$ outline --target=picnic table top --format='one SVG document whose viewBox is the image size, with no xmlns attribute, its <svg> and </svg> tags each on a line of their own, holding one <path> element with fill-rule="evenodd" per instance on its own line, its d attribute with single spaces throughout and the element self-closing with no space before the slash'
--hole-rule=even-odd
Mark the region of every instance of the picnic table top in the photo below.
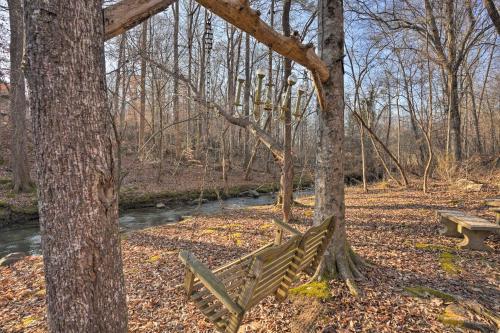
<svg viewBox="0 0 500 333">
<path fill-rule="evenodd" d="M 461 226 L 471 230 L 496 230 L 500 229 L 500 225 L 497 225 L 489 222 L 485 219 L 464 213 L 465 212 L 450 210 L 439 210 L 437 214 L 444 216 L 448 219 L 456 223 L 461 225 Z"/>
</svg>

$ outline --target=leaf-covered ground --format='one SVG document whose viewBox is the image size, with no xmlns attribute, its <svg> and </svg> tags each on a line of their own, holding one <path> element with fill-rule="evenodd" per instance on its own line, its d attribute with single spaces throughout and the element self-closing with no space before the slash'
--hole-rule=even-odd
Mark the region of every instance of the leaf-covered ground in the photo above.
<svg viewBox="0 0 500 333">
<path fill-rule="evenodd" d="M 367 279 L 358 283 L 365 294 L 360 300 L 352 297 L 340 281 L 329 282 L 329 297 L 325 300 L 309 299 L 293 297 L 279 304 L 271 296 L 247 314 L 241 331 L 248 332 L 384 332 L 457 332 L 457 328 L 445 325 L 439 319 L 448 304 L 439 298 L 418 298 L 408 292 L 408 287 L 428 287 L 476 301 L 496 313 L 500 313 L 500 255 L 500 237 L 494 234 L 487 242 L 495 251 L 490 253 L 454 249 L 457 240 L 439 236 L 435 210 L 449 208 L 461 209 L 494 220 L 482 203 L 483 199 L 498 194 L 493 187 L 472 193 L 451 189 L 444 185 L 436 186 L 426 195 L 419 191 L 379 187 L 365 194 L 357 187 L 347 189 L 347 221 L 349 238 L 354 248 L 375 266 L 365 271 Z M 249 209 L 226 211 L 222 214 L 211 216 L 197 216 L 177 224 L 153 228 L 123 236 L 123 250 L 129 309 L 129 328 L 131 332 L 211 332 L 213 328 L 184 296 L 180 287 L 184 270 L 177 257 L 180 249 L 190 250 L 212 268 L 251 251 L 273 239 L 274 231 L 270 218 L 280 218 L 279 210 L 274 207 L 254 207 Z M 0 267 L 0 332 L 43 332 L 47 329 L 44 302 L 45 295 L 41 257 L 29 257 L 10 267 Z M 306 206 L 293 208 L 297 228 L 305 230 L 312 217 L 312 197 L 300 200 Z M 485 318 L 467 314 L 471 321 L 492 325 Z"/>
</svg>

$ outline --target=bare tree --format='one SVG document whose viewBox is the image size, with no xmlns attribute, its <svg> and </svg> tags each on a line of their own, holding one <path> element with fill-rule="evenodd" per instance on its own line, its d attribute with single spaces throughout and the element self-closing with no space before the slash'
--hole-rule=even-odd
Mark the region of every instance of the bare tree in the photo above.
<svg viewBox="0 0 500 333">
<path fill-rule="evenodd" d="M 30 175 L 29 161 L 26 149 L 27 138 L 26 121 L 26 112 L 27 104 L 25 90 L 25 79 L 22 67 L 24 54 L 25 36 L 24 31 L 23 4 L 23 0 L 8 0 L 10 28 L 11 28 L 10 39 L 10 81 L 11 85 L 10 92 L 10 112 L 12 123 L 12 155 L 13 187 L 15 192 L 23 192 L 30 191 L 32 187 Z"/>
</svg>

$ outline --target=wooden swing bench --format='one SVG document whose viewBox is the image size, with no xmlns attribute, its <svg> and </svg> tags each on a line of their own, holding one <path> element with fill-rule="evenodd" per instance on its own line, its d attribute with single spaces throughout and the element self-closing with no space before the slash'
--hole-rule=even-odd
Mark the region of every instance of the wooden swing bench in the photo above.
<svg viewBox="0 0 500 333">
<path fill-rule="evenodd" d="M 277 236 L 286 230 L 294 236 L 282 244 L 270 243 L 251 253 L 237 260 L 211 271 L 192 254 L 187 251 L 181 251 L 179 257 L 186 267 L 184 287 L 188 297 L 215 326 L 219 332 L 236 333 L 241 323 L 245 312 L 268 296 L 273 295 L 279 300 L 284 300 L 288 295 L 289 289 L 299 273 L 303 271 L 309 274 L 313 274 L 319 264 L 333 233 L 334 218 L 330 217 L 321 224 L 311 228 L 304 235 L 287 224 L 272 220 L 279 227 L 276 239 L 281 239 Z"/>
</svg>

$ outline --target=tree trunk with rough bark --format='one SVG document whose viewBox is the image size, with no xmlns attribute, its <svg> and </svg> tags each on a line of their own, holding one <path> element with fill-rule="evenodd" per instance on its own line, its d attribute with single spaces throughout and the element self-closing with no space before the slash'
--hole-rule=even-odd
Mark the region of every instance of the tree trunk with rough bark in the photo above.
<svg viewBox="0 0 500 333">
<path fill-rule="evenodd" d="M 461 161 L 462 157 L 461 136 L 461 121 L 459 109 L 458 82 L 458 76 L 456 72 L 450 71 L 447 76 L 448 76 L 448 88 L 449 106 L 448 113 L 449 111 L 450 127 L 449 129 L 450 133 L 450 152 L 452 157 L 455 162 Z"/>
<path fill-rule="evenodd" d="M 284 112 L 284 159 L 282 165 L 282 172 L 280 181 L 281 189 L 283 222 L 289 223 L 292 217 L 292 212 L 291 208 L 293 199 L 293 179 L 292 140 L 292 123 L 291 98 L 282 112 Z M 290 20 L 291 0 L 285 0 L 283 6 L 282 25 L 284 36 L 288 38 L 291 34 Z M 292 63 L 290 59 L 284 57 L 284 75 L 283 82 L 287 82 L 288 78 L 292 73 Z"/>
<path fill-rule="evenodd" d="M 26 192 L 31 190 L 32 186 L 30 175 L 30 169 L 26 149 L 26 138 L 27 134 L 26 127 L 26 112 L 27 104 L 25 90 L 25 79 L 22 67 L 25 41 L 23 10 L 23 0 L 8 0 L 10 28 L 11 29 L 10 40 L 10 81 L 11 85 L 10 96 L 10 114 L 12 126 L 12 141 L 11 148 L 13 179 L 13 186 L 14 192 Z"/>
<path fill-rule="evenodd" d="M 145 131 L 146 119 L 145 115 L 146 111 L 146 73 L 147 67 L 146 60 L 143 56 L 141 59 L 140 72 L 140 106 L 139 111 L 138 146 L 139 158 L 142 159 L 144 149 L 143 148 L 145 137 Z M 142 24 L 142 28 L 140 40 L 140 48 L 142 53 L 146 53 L 148 23 L 145 20 Z"/>
<path fill-rule="evenodd" d="M 250 102 L 251 76 L 250 72 L 252 64 L 250 55 L 251 51 L 250 42 L 250 35 L 245 33 L 245 79 L 244 92 L 243 111 L 245 119 L 250 119 Z M 249 142 L 249 136 L 246 130 L 243 135 L 243 165 L 247 165 L 250 159 Z"/>
<path fill-rule="evenodd" d="M 102 1 L 26 0 L 27 52 L 27 76 L 30 92 L 37 166 L 41 233 L 47 295 L 48 327 L 50 332 L 127 332 L 127 311 L 119 232 L 117 196 L 115 185 L 116 174 L 113 141 L 108 135 L 110 123 L 107 111 L 104 52 L 104 32 L 102 10 Z"/>
<path fill-rule="evenodd" d="M 173 122 L 176 123 L 175 128 L 175 141 L 176 153 L 177 159 L 181 157 L 183 145 L 182 144 L 182 137 L 181 130 L 179 122 L 179 81 L 179 47 L 179 19 L 180 15 L 179 10 L 179 1 L 177 1 L 174 6 L 174 56 L 173 54 L 174 62 L 174 84 L 173 107 Z"/>
<path fill-rule="evenodd" d="M 316 159 L 315 192 L 315 205 L 314 224 L 318 224 L 331 215 L 335 215 L 335 233 L 323 260 L 322 274 L 329 276 L 339 276 L 346 282 L 352 293 L 357 295 L 359 292 L 354 281 L 355 277 L 361 279 L 362 275 L 358 268 L 361 260 L 352 250 L 347 240 L 345 224 L 345 206 L 343 156 L 344 132 L 344 75 L 343 62 L 344 49 L 343 0 L 318 0 L 319 13 L 319 33 L 321 57 L 328 67 L 330 74 L 328 80 L 322 84 L 325 97 L 325 108 L 319 112 L 319 128 Z"/>
</svg>

